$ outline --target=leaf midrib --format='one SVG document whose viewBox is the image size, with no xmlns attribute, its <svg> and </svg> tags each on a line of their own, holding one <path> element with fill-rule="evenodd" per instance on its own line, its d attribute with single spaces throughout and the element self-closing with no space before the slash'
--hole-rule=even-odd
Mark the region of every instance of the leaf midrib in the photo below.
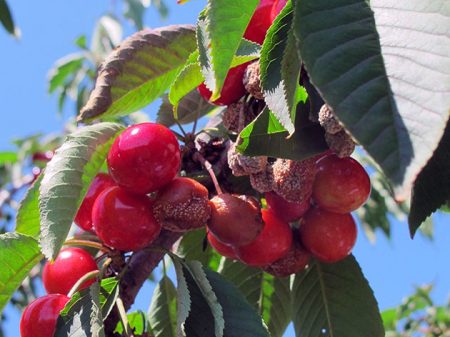
<svg viewBox="0 0 450 337">
<path fill-rule="evenodd" d="M 323 278 L 323 272 L 321 268 L 319 261 L 315 261 L 318 271 L 318 277 L 321 290 L 321 292 L 324 304 L 325 312 L 328 324 L 329 329 L 330 337 L 334 337 L 334 331 L 332 325 L 330 310 L 328 304 L 328 300 L 325 291 L 325 284 Z"/>
</svg>

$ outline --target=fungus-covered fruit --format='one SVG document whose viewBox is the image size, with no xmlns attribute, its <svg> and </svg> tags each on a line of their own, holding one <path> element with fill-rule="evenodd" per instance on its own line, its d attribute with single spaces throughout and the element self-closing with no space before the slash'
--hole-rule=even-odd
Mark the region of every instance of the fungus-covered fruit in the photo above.
<svg viewBox="0 0 450 337">
<path fill-rule="evenodd" d="M 117 186 L 106 189 L 99 195 L 94 204 L 92 214 L 94 228 L 99 238 L 108 246 L 123 251 L 136 251 L 152 243 L 158 236 L 161 230 L 161 226 L 154 217 L 152 210 L 152 201 L 146 196 L 132 194 Z"/>
<path fill-rule="evenodd" d="M 317 164 L 317 173 L 313 188 L 313 199 L 320 208 L 337 213 L 348 213 L 355 210 L 363 205 L 369 196 L 371 188 L 370 179 L 363 166 L 354 159 L 349 157 L 341 158 L 335 155 L 330 155 L 321 159 Z"/>
<path fill-rule="evenodd" d="M 303 245 L 310 253 L 323 262 L 336 262 L 342 260 L 350 254 L 355 244 L 357 235 L 357 228 L 354 219 L 350 213 L 344 214 L 340 214 L 317 208 L 311 208 L 305 215 L 299 229 L 300 239 Z"/>
<path fill-rule="evenodd" d="M 250 243 L 256 238 L 263 228 L 264 224 L 262 219 L 260 206 L 252 197 L 231 195 L 232 194 L 220 194 L 210 200 L 211 210 L 211 216 L 208 223 L 208 228 L 215 237 L 223 243 L 237 247 Z"/>
<path fill-rule="evenodd" d="M 207 188 L 198 182 L 192 179 L 183 177 L 176 178 L 158 192 L 157 197 L 153 205 L 153 211 L 154 215 L 163 228 L 171 231 L 180 232 L 184 232 L 200 228 L 205 226 L 210 216 L 211 211 L 210 208 Z"/>
<path fill-rule="evenodd" d="M 286 255 L 291 247 L 293 239 L 292 231 L 288 223 L 281 220 L 275 214 L 269 210 L 263 208 L 262 213 L 264 224 L 262 232 L 251 243 L 236 248 L 236 254 L 241 261 L 251 266 L 266 266 Z"/>
<path fill-rule="evenodd" d="M 108 155 L 107 160 L 110 175 L 118 185 L 133 193 L 140 194 L 145 194 L 156 191 L 171 181 L 177 175 L 180 165 L 181 159 L 178 141 L 172 131 L 166 127 L 162 125 L 154 123 L 141 123 L 129 127 L 118 136 L 112 145 Z"/>
<path fill-rule="evenodd" d="M 89 272 L 98 270 L 97 264 L 91 254 L 81 248 L 69 247 L 61 250 L 55 261 L 46 263 L 43 269 L 42 279 L 44 287 L 49 294 L 55 293 L 62 294 L 67 294 L 79 279 Z M 90 279 L 82 284 L 81 289 L 88 287 L 95 282 L 95 279 Z"/>
<path fill-rule="evenodd" d="M 69 297 L 59 294 L 51 294 L 39 298 L 30 303 L 24 310 L 20 322 L 20 331 L 21 337 L 51 337 L 54 335 L 56 327 L 56 322 L 59 314 L 69 300 Z"/>
<path fill-rule="evenodd" d="M 81 228 L 87 231 L 93 231 L 92 218 L 92 208 L 95 201 L 99 194 L 105 189 L 116 185 L 113 179 L 107 174 L 103 173 L 99 173 L 93 180 L 91 184 L 75 217 L 74 222 Z"/>
<path fill-rule="evenodd" d="M 277 277 L 286 277 L 290 275 L 301 271 L 305 269 L 310 259 L 310 255 L 301 245 L 294 242 L 287 254 L 269 265 L 263 268 L 266 272 L 271 274 Z"/>
</svg>

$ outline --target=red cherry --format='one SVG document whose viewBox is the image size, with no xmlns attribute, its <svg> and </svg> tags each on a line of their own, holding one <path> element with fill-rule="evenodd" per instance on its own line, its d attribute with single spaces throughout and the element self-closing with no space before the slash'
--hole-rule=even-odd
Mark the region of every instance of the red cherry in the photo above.
<svg viewBox="0 0 450 337">
<path fill-rule="evenodd" d="M 103 173 L 99 173 L 93 180 L 75 217 L 74 222 L 81 228 L 87 231 L 93 231 L 92 218 L 92 207 L 96 199 L 101 192 L 107 188 L 111 187 L 116 185 L 112 178 L 107 174 Z"/>
<path fill-rule="evenodd" d="M 275 1 L 272 7 L 270 17 L 272 22 L 275 20 L 278 15 L 282 10 L 285 6 L 287 4 L 288 0 L 275 0 Z"/>
<path fill-rule="evenodd" d="M 326 210 L 342 214 L 351 212 L 363 205 L 369 196 L 371 188 L 370 183 L 370 179 L 364 168 L 357 161 L 350 157 L 340 158 L 335 155 L 329 155 L 319 161 L 317 164 L 318 171 L 313 186 L 313 193 L 312 197 L 319 207 Z"/>
<path fill-rule="evenodd" d="M 302 223 L 299 229 L 300 238 L 305 248 L 312 254 L 320 260 L 326 262 L 336 262 L 343 259 L 349 255 L 356 241 L 357 233 L 357 228 L 354 220 L 350 213 L 344 214 L 333 213 L 319 208 L 311 208 L 305 215 Z"/>
<path fill-rule="evenodd" d="M 156 220 L 152 212 L 152 201 L 146 196 L 132 194 L 117 186 L 104 190 L 97 198 L 93 206 L 92 213 L 92 217 L 94 228 L 99 238 L 107 245 L 116 249 L 124 251 L 136 251 L 148 245 L 156 239 L 160 233 L 161 227 Z"/>
<path fill-rule="evenodd" d="M 274 192 L 265 193 L 265 197 L 267 204 L 268 208 L 274 212 L 280 219 L 286 222 L 291 222 L 299 220 L 306 212 L 310 207 L 310 200 L 306 200 L 300 203 L 290 202 L 285 199 Z"/>
<path fill-rule="evenodd" d="M 288 253 L 292 245 L 293 238 L 292 231 L 288 223 L 281 220 L 273 213 L 269 210 L 263 209 L 262 214 L 263 220 L 265 225 L 262 231 L 256 239 L 248 245 L 235 248 L 237 255 L 241 261 L 251 266 L 266 266 L 276 261 Z"/>
<path fill-rule="evenodd" d="M 50 294 L 67 294 L 79 279 L 87 273 L 98 269 L 97 265 L 93 257 L 86 251 L 80 248 L 72 247 L 62 249 L 54 262 L 47 262 L 44 267 L 42 278 L 45 289 Z M 95 282 L 95 279 L 91 279 L 83 283 L 81 289 L 86 288 Z"/>
<path fill-rule="evenodd" d="M 176 175 L 179 169 L 181 160 L 179 145 L 175 136 L 169 129 L 162 125 L 153 123 L 141 123 L 129 127 L 117 137 L 112 146 L 108 155 L 107 160 L 110 174 L 117 184 L 130 191 L 139 194 L 146 194 L 155 191 L 159 189 L 171 181 Z"/>
<path fill-rule="evenodd" d="M 251 243 L 258 235 L 264 226 L 261 214 L 260 206 L 254 198 L 245 196 L 239 196 L 228 194 L 220 194 L 210 200 L 211 214 L 208 224 L 208 230 L 220 241 L 225 244 L 236 246 L 240 246 Z"/>
<path fill-rule="evenodd" d="M 273 21 L 271 18 L 271 13 L 274 2 L 274 0 L 261 0 L 256 8 L 254 13 L 248 25 L 244 34 L 244 38 L 259 44 L 263 43 L 267 32 Z"/>
<path fill-rule="evenodd" d="M 56 322 L 59 314 L 69 300 L 69 297 L 59 294 L 51 294 L 39 298 L 30 303 L 25 309 L 20 320 L 20 331 L 21 337 L 51 337 L 55 334 Z"/>
<path fill-rule="evenodd" d="M 243 96 L 245 95 L 246 91 L 243 82 L 243 77 L 246 69 L 249 63 L 246 63 L 230 69 L 224 82 L 221 92 L 220 98 L 212 102 L 213 104 L 218 105 L 228 105 L 237 101 Z M 204 83 L 203 83 L 198 86 L 198 90 L 201 95 L 204 99 L 209 101 L 212 94 L 212 92 L 208 89 Z"/>
<path fill-rule="evenodd" d="M 32 154 L 32 161 L 34 162 L 36 161 L 47 162 L 51 160 L 54 154 L 54 152 L 52 151 L 47 151 L 45 152 L 36 152 Z"/>
<path fill-rule="evenodd" d="M 208 231 L 207 237 L 209 244 L 221 255 L 228 258 L 233 259 L 237 259 L 237 257 L 234 249 L 232 246 L 228 245 L 222 243 L 218 240 L 209 232 Z"/>
</svg>

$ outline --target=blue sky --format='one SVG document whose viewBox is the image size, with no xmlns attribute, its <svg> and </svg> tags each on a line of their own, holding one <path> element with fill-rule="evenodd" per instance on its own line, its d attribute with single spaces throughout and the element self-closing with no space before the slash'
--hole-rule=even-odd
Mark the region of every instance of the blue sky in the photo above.
<svg viewBox="0 0 450 337">
<path fill-rule="evenodd" d="M 57 59 L 76 50 L 72 42 L 82 33 L 90 35 L 96 19 L 107 10 L 121 5 L 121 1 L 87 0 L 66 1 L 46 0 L 39 1 L 19 0 L 10 1 L 15 19 L 22 32 L 22 37 L 18 42 L 7 35 L 4 31 L 0 30 L 0 94 L 1 108 L 0 139 L 0 151 L 11 149 L 10 140 L 38 132 L 59 132 L 63 126 L 65 118 L 72 115 L 71 111 L 62 117 L 56 114 L 56 98 L 48 96 L 46 78 L 48 71 Z M 392 226 L 392 240 L 388 241 L 381 233 L 377 234 L 377 243 L 372 246 L 360 232 L 354 253 L 373 288 L 381 309 L 385 309 L 399 304 L 404 297 L 412 293 L 416 284 L 435 283 L 433 298 L 439 303 L 446 302 L 450 293 L 450 269 L 447 264 L 450 253 L 450 215 L 438 214 L 435 218 L 435 240 L 431 242 L 419 236 L 414 240 L 410 239 L 406 222 L 393 221 Z M 150 9 L 146 15 L 145 22 L 147 26 L 156 27 L 173 23 L 194 23 L 196 17 L 205 4 L 205 0 L 194 0 L 182 6 L 175 5 L 176 0 L 167 0 L 171 12 L 168 20 L 161 22 L 154 10 Z M 18 320 L 21 315 L 8 307 L 7 337 L 18 336 Z M 145 286 L 136 306 L 146 311 L 148 307 L 151 293 L 151 286 Z M 285 336 L 294 336 L 290 330 Z"/>
</svg>

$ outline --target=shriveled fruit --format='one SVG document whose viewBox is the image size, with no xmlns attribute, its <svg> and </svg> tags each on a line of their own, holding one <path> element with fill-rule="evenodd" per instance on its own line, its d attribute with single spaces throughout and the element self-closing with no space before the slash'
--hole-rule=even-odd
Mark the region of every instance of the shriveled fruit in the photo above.
<svg viewBox="0 0 450 337">
<path fill-rule="evenodd" d="M 321 159 L 317 164 L 317 173 L 313 188 L 313 199 L 321 208 L 338 213 L 347 213 L 355 210 L 364 204 L 370 194 L 371 187 L 370 184 L 370 179 L 363 166 L 358 163 L 355 159 L 348 157 L 344 158 L 340 158 L 335 155 L 330 155 Z"/>
<path fill-rule="evenodd" d="M 310 259 L 310 254 L 296 242 L 294 242 L 287 254 L 269 265 L 263 268 L 263 270 L 277 277 L 286 277 L 290 275 L 301 271 L 305 269 Z"/>
<path fill-rule="evenodd" d="M 181 159 L 178 141 L 172 131 L 166 127 L 162 125 L 154 123 L 141 123 L 129 127 L 116 138 L 108 154 L 107 161 L 110 175 L 117 184 L 131 192 L 138 194 L 146 194 L 158 190 L 171 181 L 177 175 L 180 165 Z"/>
<path fill-rule="evenodd" d="M 153 206 L 153 212 L 157 220 L 165 229 L 177 232 L 183 232 L 200 228 L 205 226 L 210 216 L 211 211 L 209 203 L 208 192 L 207 188 L 198 182 L 192 179 L 183 177 L 177 177 L 161 190 L 159 191 Z"/>
<path fill-rule="evenodd" d="M 311 208 L 305 215 L 299 229 L 300 239 L 303 245 L 310 253 L 323 262 L 336 262 L 345 258 L 350 254 L 355 244 L 357 235 L 357 228 L 354 219 L 350 213 L 344 214 L 335 213 L 318 208 Z"/>
<path fill-rule="evenodd" d="M 20 324 L 20 331 L 21 337 L 51 337 L 55 334 L 56 322 L 59 314 L 69 300 L 69 297 L 59 294 L 51 294 L 39 298 L 30 303 L 25 309 L 21 317 Z"/>
<path fill-rule="evenodd" d="M 106 245 L 122 251 L 133 251 L 138 250 L 152 243 L 158 236 L 162 227 L 156 220 L 152 211 L 152 201 L 146 196 L 132 194 L 117 186 L 106 189 L 99 195 L 94 204 L 92 214 L 94 228 L 98 236 Z"/>
<path fill-rule="evenodd" d="M 262 213 L 264 224 L 262 232 L 250 244 L 236 248 L 236 253 L 241 261 L 251 266 L 266 266 L 286 255 L 291 247 L 293 238 L 292 231 L 288 223 L 281 220 L 275 214 L 269 210 L 263 208 Z"/>
<path fill-rule="evenodd" d="M 98 270 L 97 264 L 92 256 L 86 251 L 80 248 L 72 247 L 61 249 L 61 251 L 55 260 L 55 261 L 46 263 L 43 270 L 42 281 L 47 293 L 51 294 L 52 293 L 67 294 L 79 279 L 85 275 L 86 273 Z M 90 279 L 82 284 L 81 289 L 88 287 L 95 282 L 95 279 Z"/>
<path fill-rule="evenodd" d="M 208 224 L 208 228 L 217 239 L 223 243 L 235 246 L 241 246 L 250 243 L 256 238 L 263 228 L 263 222 L 260 208 L 258 202 L 251 197 L 243 196 L 239 196 L 228 194 L 220 194 L 210 200 L 211 210 L 211 216 Z"/>
<path fill-rule="evenodd" d="M 310 200 L 308 199 L 300 203 L 289 202 L 285 199 L 274 192 L 265 193 L 265 198 L 269 209 L 273 211 L 280 219 L 287 222 L 291 222 L 299 220 L 306 212 L 310 207 Z"/>
<path fill-rule="evenodd" d="M 233 259 L 237 259 L 237 257 L 235 251 L 233 247 L 225 244 L 216 239 L 210 232 L 208 232 L 207 237 L 209 244 L 221 255 L 228 258 Z"/>
<path fill-rule="evenodd" d="M 221 97 L 214 101 L 211 102 L 216 105 L 228 105 L 237 101 L 244 96 L 246 92 L 243 82 L 243 78 L 247 63 L 246 63 L 230 69 L 227 75 L 222 88 L 220 96 Z M 208 89 L 204 83 L 198 86 L 198 90 L 201 95 L 205 99 L 209 101 L 213 93 Z"/>
<path fill-rule="evenodd" d="M 87 231 L 93 231 L 92 216 L 92 208 L 95 201 L 99 194 L 105 189 L 116 185 L 113 179 L 107 174 L 103 173 L 99 173 L 93 180 L 91 184 L 75 217 L 74 222 L 81 228 Z"/>
</svg>

